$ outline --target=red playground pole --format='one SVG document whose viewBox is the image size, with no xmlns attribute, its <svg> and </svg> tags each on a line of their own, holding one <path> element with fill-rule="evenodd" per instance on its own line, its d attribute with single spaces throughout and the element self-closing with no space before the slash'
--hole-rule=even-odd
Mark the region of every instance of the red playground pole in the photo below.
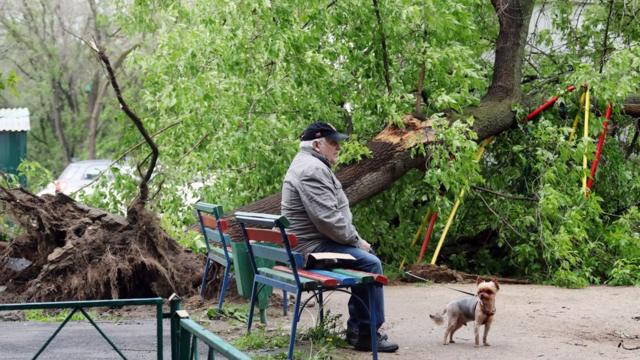
<svg viewBox="0 0 640 360">
<path fill-rule="evenodd" d="M 419 256 L 417 263 L 421 263 L 423 259 L 430 239 L 433 231 L 434 226 L 436 222 L 438 216 L 438 212 L 434 212 L 431 217 L 429 225 L 423 241 Z"/>
<path fill-rule="evenodd" d="M 537 108 L 530 113 L 529 113 L 527 117 L 527 121 L 530 121 L 543 111 L 552 106 L 558 99 L 560 95 L 556 95 L 542 105 Z M 575 86 L 573 85 L 569 85 L 566 90 L 567 92 L 571 92 L 575 90 Z"/>
<path fill-rule="evenodd" d="M 587 181 L 587 185 L 588 189 L 592 188 L 595 177 L 596 172 L 602 152 L 603 145 L 605 140 L 609 121 L 611 116 L 612 111 L 612 107 L 609 102 L 606 112 L 605 116 L 605 120 L 603 123 L 603 129 L 598 141 L 596 151 L 595 157 L 591 167 L 590 176 Z"/>
</svg>

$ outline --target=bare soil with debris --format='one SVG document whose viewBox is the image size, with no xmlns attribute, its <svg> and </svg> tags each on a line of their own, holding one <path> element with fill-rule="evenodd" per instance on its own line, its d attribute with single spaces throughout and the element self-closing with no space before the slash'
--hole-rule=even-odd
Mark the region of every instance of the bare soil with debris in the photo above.
<svg viewBox="0 0 640 360">
<path fill-rule="evenodd" d="M 63 194 L 36 196 L 23 189 L 8 190 L 0 187 L 0 209 L 25 231 L 0 250 L 0 299 L 6 302 L 71 300 L 149 297 L 156 296 L 168 297 L 174 292 L 188 295 L 195 294 L 199 283 L 203 259 L 185 250 L 160 227 L 157 215 L 141 206 L 133 205 L 128 209 L 126 218 L 83 205 Z"/>
</svg>

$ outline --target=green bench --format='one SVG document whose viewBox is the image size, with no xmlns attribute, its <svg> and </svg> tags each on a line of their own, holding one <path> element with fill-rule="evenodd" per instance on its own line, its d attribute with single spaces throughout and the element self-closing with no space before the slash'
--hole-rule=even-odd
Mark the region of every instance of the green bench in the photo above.
<svg viewBox="0 0 640 360">
<path fill-rule="evenodd" d="M 231 238 L 226 232 L 228 229 L 228 221 L 222 218 L 223 214 L 223 210 L 222 206 L 203 202 L 197 202 L 195 206 L 201 230 L 206 247 L 207 255 L 203 272 L 200 295 L 204 300 L 204 296 L 207 284 L 207 276 L 211 265 L 214 261 L 224 268 L 224 273 L 218 303 L 218 312 L 222 309 L 225 293 L 229 283 L 230 272 L 230 268 L 233 263 L 231 256 Z"/>
<path fill-rule="evenodd" d="M 236 212 L 235 216 L 242 229 L 243 236 L 248 248 L 254 276 L 248 322 L 248 333 L 252 330 L 253 310 L 259 293 L 266 285 L 278 288 L 295 295 L 294 309 L 288 355 L 288 359 L 292 359 L 295 342 L 297 325 L 303 309 L 310 299 L 315 298 L 318 302 L 320 322 L 323 322 L 323 293 L 330 291 L 338 291 L 349 292 L 347 289 L 357 285 L 367 287 L 370 307 L 371 339 L 373 359 L 377 359 L 377 337 L 374 288 L 388 284 L 388 280 L 383 274 L 374 274 L 350 269 L 304 270 L 304 258 L 302 254 L 293 250 L 297 243 L 296 235 L 285 231 L 289 224 L 286 217 L 278 215 L 242 212 Z M 258 267 L 255 259 L 259 257 L 273 260 L 279 264 L 272 268 Z M 312 296 L 303 303 L 301 297 L 302 292 L 311 292 Z"/>
</svg>

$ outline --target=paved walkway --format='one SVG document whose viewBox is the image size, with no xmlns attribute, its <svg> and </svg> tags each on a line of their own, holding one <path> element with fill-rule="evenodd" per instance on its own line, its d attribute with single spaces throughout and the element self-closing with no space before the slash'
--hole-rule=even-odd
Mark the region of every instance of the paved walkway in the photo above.
<svg viewBox="0 0 640 360">
<path fill-rule="evenodd" d="M 100 335 L 92 325 L 85 321 L 83 322 L 69 322 L 43 352 L 39 358 L 49 360 L 102 359 L 120 359 L 118 355 Z M 60 324 L 58 323 L 0 321 L 0 360 L 21 360 L 32 359 L 42 345 Z M 97 322 L 101 329 L 111 339 L 129 360 L 156 359 L 156 320 L 137 320 L 115 322 Z M 165 359 L 171 359 L 169 331 L 169 321 L 163 321 L 164 335 L 163 340 Z"/>
</svg>

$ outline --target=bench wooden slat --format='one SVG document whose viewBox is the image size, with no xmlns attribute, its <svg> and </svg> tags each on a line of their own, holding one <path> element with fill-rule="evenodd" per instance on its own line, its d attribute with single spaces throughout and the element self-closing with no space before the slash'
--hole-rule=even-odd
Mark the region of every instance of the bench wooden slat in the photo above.
<svg viewBox="0 0 640 360">
<path fill-rule="evenodd" d="M 258 272 L 262 275 L 268 277 L 282 281 L 284 281 L 294 285 L 296 284 L 295 277 L 291 274 L 276 270 L 267 268 L 258 268 Z M 318 288 L 318 283 L 314 280 L 302 277 L 299 277 L 303 290 L 312 290 Z"/>
<path fill-rule="evenodd" d="M 356 273 L 351 271 L 347 269 L 336 268 L 332 268 L 331 271 L 340 274 L 353 277 L 355 278 L 359 278 L 361 283 L 366 283 L 375 282 L 374 278 L 372 274 L 364 273 Z"/>
<path fill-rule="evenodd" d="M 257 244 L 252 244 L 252 250 L 255 257 L 265 258 L 267 259 L 285 263 L 289 263 L 289 257 L 287 253 L 286 249 L 267 245 Z M 304 259 L 301 253 L 291 251 L 295 262 L 297 267 L 302 267 L 304 263 Z"/>
<path fill-rule="evenodd" d="M 228 234 L 224 234 L 224 242 L 223 240 L 220 236 L 220 234 L 218 230 L 214 230 L 207 228 L 205 228 L 205 233 L 206 237 L 209 242 L 214 242 L 220 243 L 226 245 L 230 243 L 231 242 L 231 238 Z"/>
<path fill-rule="evenodd" d="M 210 251 L 213 251 L 222 255 L 223 257 L 224 255 L 224 250 L 220 247 L 216 246 L 212 246 L 210 249 Z M 227 246 L 227 251 L 229 254 L 230 256 L 232 253 L 232 248 L 229 246 Z"/>
<path fill-rule="evenodd" d="M 307 270 L 313 273 L 334 278 L 338 280 L 341 285 L 353 285 L 358 284 L 360 283 L 360 279 L 355 277 L 341 274 L 330 271 L 324 270 L 319 270 L 314 269 L 310 270 Z"/>
<path fill-rule="evenodd" d="M 220 217 L 223 215 L 223 209 L 221 205 L 213 204 L 208 203 L 199 201 L 193 206 L 198 210 L 211 214 L 218 215 L 216 216 Z"/>
<path fill-rule="evenodd" d="M 201 214 L 202 218 L 202 221 L 205 228 L 216 229 L 217 229 L 217 222 L 215 218 L 210 215 L 206 214 Z M 225 233 L 228 229 L 228 221 L 225 219 L 219 219 L 223 233 L 224 231 Z"/>
<path fill-rule="evenodd" d="M 207 255 L 208 258 L 220 264 L 225 267 L 229 266 L 230 265 L 225 256 L 222 250 L 223 249 L 215 250 L 211 249 Z"/>
<path fill-rule="evenodd" d="M 332 269 L 332 271 L 333 271 L 346 274 L 351 274 L 355 275 L 360 274 L 373 277 L 374 281 L 375 281 L 383 285 L 388 285 L 389 280 L 388 279 L 386 275 L 366 272 L 360 270 L 350 269 Z"/>
<path fill-rule="evenodd" d="M 280 223 L 283 227 L 288 227 L 290 224 L 288 220 L 285 216 L 261 213 L 240 212 L 236 212 L 235 215 L 236 219 L 246 224 L 270 227 L 276 226 L 276 223 Z"/>
<path fill-rule="evenodd" d="M 337 279 L 322 275 L 309 272 L 305 270 L 297 269 L 298 275 L 307 278 L 320 282 L 323 286 L 328 287 L 335 287 L 339 284 Z M 277 265 L 273 269 L 293 274 L 292 269 L 281 265 Z"/>
<path fill-rule="evenodd" d="M 279 230 L 275 230 L 255 228 L 246 228 L 247 233 L 249 240 L 252 240 L 262 242 L 268 242 L 280 245 L 283 245 L 282 235 Z M 287 232 L 287 237 L 291 248 L 294 248 L 297 244 L 297 237 L 293 234 Z"/>
</svg>

